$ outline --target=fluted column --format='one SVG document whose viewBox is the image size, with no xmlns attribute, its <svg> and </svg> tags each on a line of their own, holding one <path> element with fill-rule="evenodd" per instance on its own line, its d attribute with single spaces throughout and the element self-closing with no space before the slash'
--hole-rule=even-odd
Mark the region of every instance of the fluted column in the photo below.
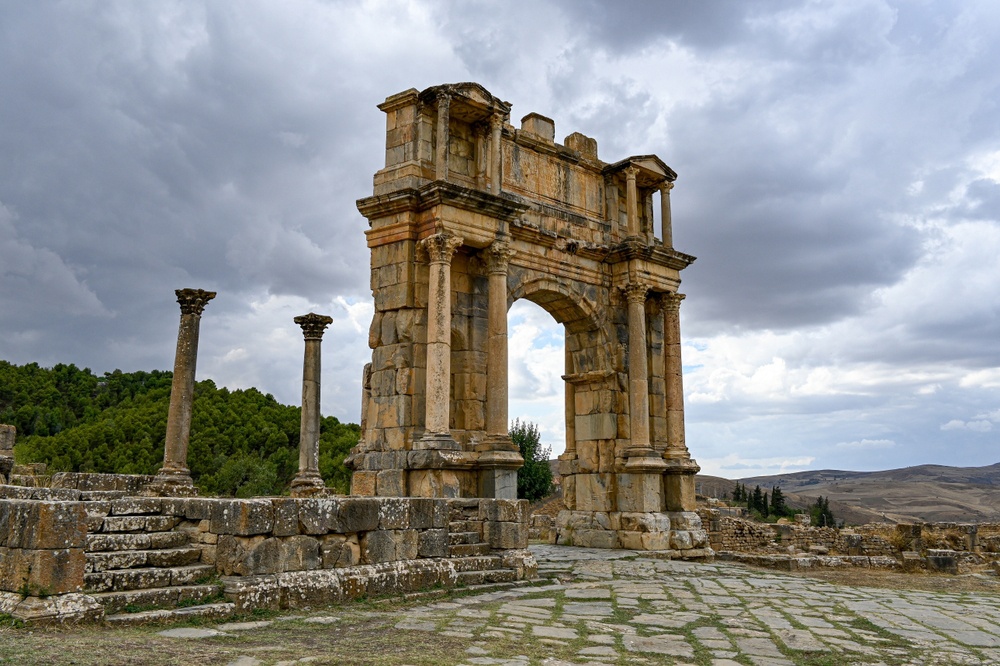
<svg viewBox="0 0 1000 666">
<path fill-rule="evenodd" d="M 686 296 L 682 294 L 673 293 L 664 295 L 662 300 L 664 315 L 666 399 L 667 417 L 667 449 L 665 458 L 684 458 L 689 456 L 685 440 L 683 383 L 682 368 L 680 322 L 679 311 L 681 302 Z"/>
<path fill-rule="evenodd" d="M 636 177 L 637 177 L 638 169 L 632 165 L 624 169 L 626 176 L 627 236 L 638 236 L 640 232 L 638 218 L 638 207 Z"/>
<path fill-rule="evenodd" d="M 502 157 L 501 146 L 503 122 L 503 116 L 499 114 L 495 114 L 490 117 L 490 129 L 491 133 L 490 144 L 489 168 L 490 172 L 490 189 L 491 193 L 496 195 L 500 194 L 502 185 L 501 173 Z"/>
<path fill-rule="evenodd" d="M 451 262 L 453 254 L 463 243 L 462 239 L 449 233 L 438 233 L 423 239 L 420 244 L 428 254 L 430 263 L 429 274 L 425 408 L 425 432 L 421 441 L 416 444 L 417 448 L 459 450 L 459 446 L 450 435 L 451 291 Z"/>
<path fill-rule="evenodd" d="M 435 179 L 440 180 L 447 180 L 449 171 L 448 149 L 449 137 L 449 121 L 450 95 L 443 94 L 438 97 L 437 104 L 437 120 L 435 166 Z"/>
<path fill-rule="evenodd" d="M 190 432 L 201 315 L 207 303 L 216 296 L 216 292 L 199 289 L 180 289 L 175 291 L 181 312 L 168 413 L 163 465 L 157 474 L 153 484 L 164 494 L 195 494 L 193 483 L 187 463 L 187 456 Z"/>
<path fill-rule="evenodd" d="M 507 242 L 493 242 L 486 252 L 488 271 L 488 332 L 486 425 L 487 435 L 492 439 L 506 439 L 509 443 L 508 428 L 508 341 L 507 318 L 507 274 L 509 262 L 515 252 Z"/>
<path fill-rule="evenodd" d="M 672 224 L 671 211 L 670 192 L 675 184 L 671 182 L 666 182 L 660 186 L 661 225 L 662 243 L 664 247 L 672 248 Z"/>
<path fill-rule="evenodd" d="M 310 496 L 323 493 L 326 487 L 318 468 L 320 429 L 321 358 L 321 344 L 323 333 L 333 320 L 330 316 L 310 314 L 295 317 L 293 321 L 302 328 L 305 342 L 302 388 L 302 405 L 300 427 L 299 460 L 299 469 L 291 484 L 291 496 L 296 497 Z"/>
<path fill-rule="evenodd" d="M 645 301 L 649 286 L 636 282 L 628 285 L 625 290 L 628 302 L 628 315 L 629 337 L 628 345 L 629 363 L 630 447 L 637 455 L 642 449 L 642 455 L 648 454 L 650 448 L 649 433 L 649 409 Z"/>
</svg>

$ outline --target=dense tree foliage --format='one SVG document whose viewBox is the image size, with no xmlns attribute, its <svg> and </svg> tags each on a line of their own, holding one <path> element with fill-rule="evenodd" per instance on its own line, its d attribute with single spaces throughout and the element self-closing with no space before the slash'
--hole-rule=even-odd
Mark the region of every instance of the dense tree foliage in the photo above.
<svg viewBox="0 0 1000 666">
<path fill-rule="evenodd" d="M 828 527 L 836 527 L 836 520 L 829 506 L 829 500 L 819 496 L 814 504 L 809 507 L 809 511 L 811 518 L 811 524 L 815 526 Z"/>
<path fill-rule="evenodd" d="M 0 361 L 0 422 L 15 425 L 18 431 L 17 459 L 21 462 L 45 462 L 52 471 L 64 471 L 153 474 L 162 462 L 171 379 L 171 372 L 106 373 L 102 378 L 68 364 L 44 370 L 36 364 L 18 366 Z M 196 383 L 188 458 L 193 479 L 203 493 L 242 497 L 285 493 L 297 469 L 300 408 L 283 405 L 254 389 L 230 391 L 208 380 Z M 328 486 L 344 493 L 349 490 L 350 474 L 342 462 L 359 437 L 359 427 L 328 416 L 321 421 L 320 471 Z"/>
<path fill-rule="evenodd" d="M 518 472 L 518 481 L 517 495 L 519 499 L 537 500 L 547 496 L 552 492 L 552 473 L 548 461 L 551 450 L 547 447 L 542 447 L 537 425 L 533 423 L 517 419 L 512 423 L 509 433 L 513 442 L 518 445 L 521 454 L 524 459 L 524 465 Z"/>
</svg>

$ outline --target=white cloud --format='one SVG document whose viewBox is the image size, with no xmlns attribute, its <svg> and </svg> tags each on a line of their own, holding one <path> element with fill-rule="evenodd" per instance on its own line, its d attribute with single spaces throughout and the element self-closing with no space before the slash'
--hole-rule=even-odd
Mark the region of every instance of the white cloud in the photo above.
<svg viewBox="0 0 1000 666">
<path fill-rule="evenodd" d="M 965 430 L 973 432 L 982 433 L 988 432 L 992 430 L 992 423 L 987 420 L 979 420 L 965 421 L 954 419 L 941 425 L 940 429 L 944 431 L 953 430 Z"/>
<path fill-rule="evenodd" d="M 895 441 L 888 439 L 862 439 L 854 441 L 837 443 L 836 446 L 843 449 L 878 449 L 891 448 L 896 445 Z"/>
</svg>

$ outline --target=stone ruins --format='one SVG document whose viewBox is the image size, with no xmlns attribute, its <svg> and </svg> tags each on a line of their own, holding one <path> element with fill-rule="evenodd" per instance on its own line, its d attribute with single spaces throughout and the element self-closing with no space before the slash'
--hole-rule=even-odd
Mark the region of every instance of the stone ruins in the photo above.
<svg viewBox="0 0 1000 666">
<path fill-rule="evenodd" d="M 558 543 L 610 548 L 683 551 L 687 557 L 711 554 L 695 508 L 694 475 L 699 470 L 685 444 L 679 314 L 679 272 L 695 259 L 672 248 L 670 193 L 677 174 L 655 155 L 632 156 L 610 164 L 599 159 L 596 140 L 575 132 L 557 144 L 554 121 L 536 113 L 525 115 L 519 129 L 510 125 L 510 105 L 473 82 L 399 92 L 378 107 L 387 114 L 386 166 L 374 176 L 374 195 L 357 203 L 367 218 L 375 312 L 369 335 L 373 361 L 365 368 L 361 441 L 351 457 L 353 494 L 369 496 L 472 497 L 514 498 L 520 457 L 507 434 L 507 309 L 522 297 L 539 305 L 565 326 L 566 450 L 560 461 L 566 510 L 557 521 Z M 660 234 L 655 231 L 655 197 L 659 198 Z"/>
<path fill-rule="evenodd" d="M 357 202 L 367 219 L 375 313 L 369 337 L 373 360 L 365 367 L 361 440 L 350 456 L 352 496 L 331 497 L 318 472 L 321 340 L 332 318 L 312 313 L 295 318 L 305 341 L 299 469 L 288 497 L 239 499 L 198 498 L 187 463 L 200 319 L 215 291 L 177 289 L 181 311 L 163 463 L 157 476 L 43 472 L 45 465 L 13 465 L 14 429 L 0 425 L 0 612 L 32 623 L 96 619 L 119 623 L 188 616 L 216 617 L 259 608 L 288 608 L 439 586 L 507 582 L 534 577 L 527 502 L 516 499 L 516 474 L 524 462 L 508 434 L 507 311 L 521 297 L 538 304 L 565 326 L 566 450 L 560 461 L 566 510 L 559 515 L 550 539 L 559 544 L 660 551 L 665 557 L 711 557 L 707 534 L 695 509 L 694 475 L 699 469 L 685 446 L 679 320 L 679 272 L 695 259 L 673 249 L 669 196 L 676 174 L 656 156 L 643 154 L 607 164 L 598 158 L 596 141 L 576 132 L 557 144 L 553 120 L 532 112 L 515 128 L 509 123 L 511 106 L 472 82 L 393 94 L 379 108 L 387 114 L 386 166 L 375 175 L 373 196 Z M 157 607 L 141 613 L 122 613 L 133 606 Z"/>
</svg>

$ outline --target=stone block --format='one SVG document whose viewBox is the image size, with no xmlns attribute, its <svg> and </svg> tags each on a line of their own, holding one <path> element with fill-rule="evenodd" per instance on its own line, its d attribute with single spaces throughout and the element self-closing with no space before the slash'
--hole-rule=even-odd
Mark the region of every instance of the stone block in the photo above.
<svg viewBox="0 0 1000 666">
<path fill-rule="evenodd" d="M 567 545 L 572 545 L 582 547 L 611 549 L 620 547 L 620 543 L 616 532 L 607 530 L 574 530 L 572 533 L 572 543 Z"/>
<path fill-rule="evenodd" d="M 352 474 L 351 489 L 351 494 L 361 496 L 374 496 L 376 492 L 377 473 L 372 471 L 355 470 Z"/>
<path fill-rule="evenodd" d="M 179 519 L 173 516 L 150 515 L 145 517 L 145 530 L 151 532 L 164 532 L 172 530 L 178 523 Z"/>
<path fill-rule="evenodd" d="M 85 547 L 87 531 L 87 517 L 84 504 L 79 502 L 17 501 L 11 501 L 7 515 L 7 532 L 6 545 L 11 548 L 42 549 L 70 549 Z"/>
<path fill-rule="evenodd" d="M 272 505 L 274 509 L 274 523 L 272 534 L 277 537 L 293 536 L 299 534 L 299 504 L 298 500 L 290 498 L 279 498 L 272 500 Z"/>
<path fill-rule="evenodd" d="M 280 587 L 276 575 L 267 575 L 265 576 L 228 576 L 222 577 L 223 593 L 229 601 L 235 604 L 237 613 L 248 614 L 257 609 L 279 610 L 281 602 Z"/>
<path fill-rule="evenodd" d="M 661 532 L 668 533 L 671 529 L 671 521 L 668 515 L 661 513 L 642 513 L 622 512 L 616 516 L 618 523 L 617 528 L 625 531 L 648 532 Z M 616 527 L 613 523 L 612 527 Z"/>
<path fill-rule="evenodd" d="M 528 548 L 528 527 L 526 523 L 499 522 L 485 522 L 483 526 L 484 539 L 493 549 L 511 549 Z"/>
<path fill-rule="evenodd" d="M 248 500 L 219 500 L 213 506 L 211 520 L 211 532 L 218 534 L 230 534 L 243 536 L 268 533 L 273 529 L 274 519 L 274 511 L 270 500 L 262 499 L 252 499 Z"/>
<path fill-rule="evenodd" d="M 428 529 L 419 532 L 418 541 L 418 556 L 425 558 L 442 558 L 448 556 L 449 536 L 448 530 L 444 529 Z"/>
<path fill-rule="evenodd" d="M 379 500 L 372 498 L 345 498 L 338 501 L 337 524 L 337 531 L 344 533 L 354 533 L 377 529 L 379 522 Z"/>
<path fill-rule="evenodd" d="M 332 532 L 343 532 L 339 527 L 339 517 L 340 505 L 343 500 L 339 498 L 305 498 L 295 500 L 297 508 L 297 518 L 301 531 L 308 535 L 320 535 Z"/>
<path fill-rule="evenodd" d="M 61 594 L 83 590 L 86 560 L 83 548 L 69 548 L 45 550 L 35 550 L 16 548 L 0 549 L 0 590 L 46 596 L 52 594 Z"/>
<path fill-rule="evenodd" d="M 337 572 L 333 570 L 316 570 L 281 573 L 277 576 L 281 598 L 281 606 L 285 608 L 297 608 L 310 607 L 333 604 L 343 600 L 342 584 Z"/>
<path fill-rule="evenodd" d="M 410 527 L 410 504 L 412 500 L 408 498 L 384 497 L 378 500 L 379 504 L 379 528 L 388 530 L 405 529 Z"/>
<path fill-rule="evenodd" d="M 648 532 L 641 535 L 641 550 L 649 551 L 658 550 L 666 550 L 670 548 L 671 540 L 671 532 Z"/>
<path fill-rule="evenodd" d="M 684 512 L 667 512 L 667 516 L 669 517 L 672 529 L 680 531 L 689 531 L 702 529 L 702 522 L 700 517 L 695 511 L 686 511 Z"/>
<path fill-rule="evenodd" d="M 609 511 L 614 509 L 610 494 L 610 474 L 577 474 L 576 478 L 576 506 L 578 511 Z"/>
<path fill-rule="evenodd" d="M 529 516 L 528 504 L 527 500 L 492 499 L 481 499 L 479 507 L 479 519 L 485 521 L 527 523 Z"/>
<path fill-rule="evenodd" d="M 638 472 L 640 473 L 623 473 L 618 476 L 618 508 L 624 512 L 660 512 L 664 509 L 661 478 L 659 474 Z"/>
<path fill-rule="evenodd" d="M 448 520 L 447 501 L 430 498 L 409 498 L 409 527 L 416 529 L 424 529 L 446 527 Z"/>
<path fill-rule="evenodd" d="M 243 575 L 255 575 L 275 573 L 282 571 L 283 557 L 282 540 L 272 537 L 263 539 L 258 537 L 251 540 L 242 561 L 234 571 Z"/>
<path fill-rule="evenodd" d="M 687 550 L 693 548 L 694 544 L 689 531 L 672 531 L 670 534 L 670 544 L 672 548 L 679 550 Z"/>
<path fill-rule="evenodd" d="M 161 498 L 149 497 L 130 497 L 112 501 L 110 515 L 134 515 L 157 514 L 161 513 L 162 509 L 162 502 Z"/>
<path fill-rule="evenodd" d="M 320 551 L 320 542 L 315 538 L 303 535 L 296 535 L 281 540 L 280 561 L 281 559 L 280 571 L 297 571 L 319 569 L 321 564 Z"/>
<path fill-rule="evenodd" d="M 364 564 L 375 564 L 392 561 L 396 561 L 396 544 L 391 535 L 386 531 L 380 530 L 378 531 L 372 531 L 362 535 L 360 539 L 361 557 Z"/>
</svg>

